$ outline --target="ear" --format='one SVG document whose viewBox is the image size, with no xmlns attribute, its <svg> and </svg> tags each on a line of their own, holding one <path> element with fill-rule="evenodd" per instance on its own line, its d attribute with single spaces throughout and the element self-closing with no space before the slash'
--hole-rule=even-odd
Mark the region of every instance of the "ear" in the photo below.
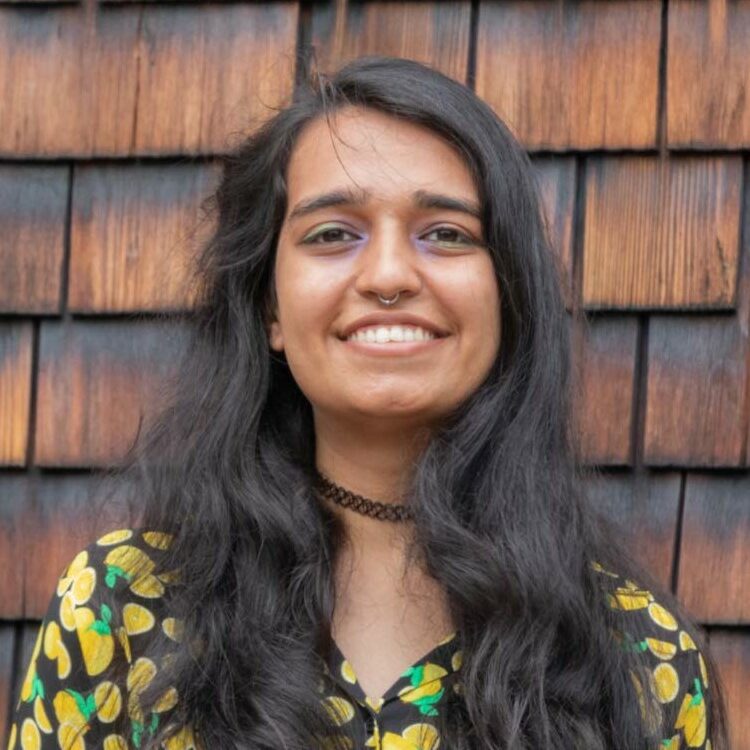
<svg viewBox="0 0 750 750">
<path fill-rule="evenodd" d="M 283 336 L 280 323 L 275 319 L 270 322 L 268 333 L 269 341 L 271 348 L 281 353 L 284 349 Z"/>
</svg>

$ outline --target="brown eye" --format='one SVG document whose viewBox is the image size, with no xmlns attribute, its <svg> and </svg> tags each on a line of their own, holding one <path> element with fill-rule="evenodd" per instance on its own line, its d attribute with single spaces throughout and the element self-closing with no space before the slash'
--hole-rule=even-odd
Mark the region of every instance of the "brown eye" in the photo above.
<svg viewBox="0 0 750 750">
<path fill-rule="evenodd" d="M 349 235 L 356 239 L 355 235 L 339 227 L 331 226 L 329 227 L 325 227 L 305 237 L 302 241 L 303 244 L 324 244 L 332 242 L 348 241 L 341 239 L 340 234 Z M 322 242 L 318 241 L 322 238 Z"/>
<path fill-rule="evenodd" d="M 438 234 L 441 236 L 435 241 L 442 243 L 464 245 L 470 245 L 475 244 L 474 240 L 464 233 L 451 227 L 439 227 L 427 233 L 424 237 L 434 234 Z"/>
</svg>

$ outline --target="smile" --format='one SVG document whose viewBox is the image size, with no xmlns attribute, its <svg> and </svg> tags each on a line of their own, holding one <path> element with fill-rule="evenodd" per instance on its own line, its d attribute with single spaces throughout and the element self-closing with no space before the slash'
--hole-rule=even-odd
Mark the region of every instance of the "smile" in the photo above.
<svg viewBox="0 0 750 750">
<path fill-rule="evenodd" d="M 416 326 L 394 325 L 390 326 L 374 326 L 361 328 L 349 335 L 345 341 L 353 341 L 382 344 L 421 341 L 426 341 L 438 338 L 433 332 Z"/>
</svg>

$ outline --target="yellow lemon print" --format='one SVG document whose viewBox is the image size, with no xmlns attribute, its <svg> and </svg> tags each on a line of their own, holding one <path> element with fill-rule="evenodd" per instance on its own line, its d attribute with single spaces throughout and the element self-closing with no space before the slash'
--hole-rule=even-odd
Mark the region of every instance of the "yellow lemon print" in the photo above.
<svg viewBox="0 0 750 750">
<path fill-rule="evenodd" d="M 161 532 L 146 531 L 148 532 L 143 532 L 142 536 L 145 542 L 150 546 L 154 548 L 163 550 L 167 549 L 171 546 L 173 539 L 173 535 Z"/>
<path fill-rule="evenodd" d="M 39 750 L 41 747 L 41 736 L 38 728 L 33 719 L 29 718 L 26 718 L 23 723 L 21 729 L 21 746 L 22 750 Z"/>
<path fill-rule="evenodd" d="M 155 663 L 151 659 L 144 657 L 139 657 L 130 668 L 126 680 L 127 690 L 139 692 L 145 689 L 153 679 L 156 674 L 157 670 Z"/>
<path fill-rule="evenodd" d="M 340 668 L 340 673 L 344 680 L 350 684 L 354 684 L 356 681 L 356 677 L 352 666 L 350 662 L 346 659 L 342 661 Z"/>
<path fill-rule="evenodd" d="M 423 715 L 434 716 L 438 713 L 433 704 L 438 703 L 444 692 L 442 680 L 448 673 L 444 668 L 436 664 L 427 662 L 407 669 L 401 676 L 410 678 L 411 685 L 401 689 L 398 694 L 402 701 L 416 706 Z"/>
<path fill-rule="evenodd" d="M 613 578 L 620 578 L 617 574 L 605 569 L 599 562 L 595 561 L 591 561 L 590 565 L 591 565 L 592 569 L 598 572 Z"/>
<path fill-rule="evenodd" d="M 381 697 L 376 698 L 366 697 L 365 700 L 366 704 L 372 708 L 374 712 L 379 713 L 384 703 L 384 699 Z"/>
<path fill-rule="evenodd" d="M 20 698 L 24 702 L 30 702 L 38 695 L 43 694 L 43 687 L 37 675 L 37 659 L 40 652 L 43 638 L 44 626 L 44 622 L 39 627 L 33 651 L 21 690 Z"/>
<path fill-rule="evenodd" d="M 155 623 L 154 615 L 147 608 L 135 603 L 126 603 L 123 608 L 123 618 L 124 626 L 128 635 L 135 635 L 145 633 L 152 629 Z"/>
<path fill-rule="evenodd" d="M 705 661 L 703 656 L 699 651 L 698 656 L 699 662 L 699 666 L 704 687 L 707 688 L 708 686 L 708 675 L 706 666 Z"/>
<path fill-rule="evenodd" d="M 35 720 L 38 727 L 46 734 L 52 733 L 53 728 L 45 710 L 41 696 L 37 696 L 34 702 L 34 707 L 33 711 Z"/>
<path fill-rule="evenodd" d="M 439 745 L 440 739 L 437 730 L 431 724 L 421 723 L 409 725 L 402 733 L 403 738 L 412 743 L 413 750 L 435 750 Z"/>
<path fill-rule="evenodd" d="M 181 581 L 181 575 L 179 570 L 174 570 L 172 571 L 166 571 L 162 573 L 157 574 L 157 578 L 163 583 L 168 584 Z"/>
<path fill-rule="evenodd" d="M 697 677 L 693 683 L 693 690 L 685 693 L 675 724 L 675 728 L 681 729 L 682 727 L 687 747 L 700 747 L 704 742 L 706 735 L 706 707 L 702 691 Z"/>
<path fill-rule="evenodd" d="M 455 638 L 457 634 L 457 631 L 453 631 L 453 632 L 449 634 L 438 643 L 437 645 L 443 645 L 449 642 Z"/>
<path fill-rule="evenodd" d="M 173 617 L 166 617 L 162 623 L 162 630 L 170 639 L 176 642 L 181 642 L 184 631 L 184 623 L 181 621 Z"/>
<path fill-rule="evenodd" d="M 132 656 L 129 638 L 124 627 L 122 625 L 116 629 L 116 636 L 123 650 L 127 662 L 131 664 Z"/>
<path fill-rule="evenodd" d="M 99 619 L 89 607 L 79 607 L 74 610 L 74 617 L 76 624 L 76 629 L 86 670 L 90 676 L 95 676 L 103 672 L 111 663 L 114 652 L 114 642 L 109 624 L 112 617 L 111 611 L 105 603 L 100 606 L 100 614 Z"/>
<path fill-rule="evenodd" d="M 130 529 L 122 529 L 120 530 L 116 530 L 106 534 L 99 538 L 96 543 L 100 546 L 110 546 L 130 539 L 133 535 L 133 531 Z"/>
<path fill-rule="evenodd" d="M 679 735 L 674 735 L 673 737 L 667 740 L 663 740 L 660 746 L 660 750 L 679 750 L 680 746 L 680 739 Z"/>
<path fill-rule="evenodd" d="M 60 747 L 66 750 L 85 750 L 85 744 L 84 735 L 88 727 L 75 726 L 68 723 L 63 723 L 58 726 L 57 734 L 58 742 Z"/>
<path fill-rule="evenodd" d="M 649 606 L 651 601 L 650 592 L 638 590 L 634 590 L 624 587 L 618 587 L 613 594 L 608 595 L 609 604 L 611 609 L 632 610 L 643 609 Z"/>
<path fill-rule="evenodd" d="M 168 688 L 155 704 L 153 710 L 157 713 L 162 713 L 168 711 L 176 705 L 178 701 L 178 693 L 175 687 Z"/>
<path fill-rule="evenodd" d="M 327 696 L 322 702 L 335 724 L 339 726 L 351 721 L 355 714 L 354 706 L 347 700 L 336 696 Z"/>
<path fill-rule="evenodd" d="M 463 658 L 463 654 L 462 650 L 457 650 L 453 655 L 451 661 L 451 666 L 454 671 L 459 670 L 462 665 Z"/>
<path fill-rule="evenodd" d="M 673 700 L 676 696 L 680 686 L 679 676 L 672 664 L 663 663 L 656 666 L 653 671 L 657 699 L 662 703 L 667 703 Z"/>
<path fill-rule="evenodd" d="M 56 621 L 52 620 L 48 624 L 45 634 L 44 641 L 44 651 L 46 656 L 52 661 L 57 660 L 57 672 L 58 678 L 63 679 L 69 675 L 71 670 L 71 659 L 67 648 L 63 642 L 60 629 Z"/>
<path fill-rule="evenodd" d="M 70 591 L 76 605 L 81 605 L 86 603 L 90 598 L 96 586 L 96 572 L 94 568 L 90 567 L 86 567 L 75 575 L 72 587 Z"/>
<path fill-rule="evenodd" d="M 668 630 L 673 631 L 678 629 L 678 624 L 676 620 L 670 612 L 657 602 L 653 602 L 648 605 L 648 611 L 651 618 L 654 622 L 663 628 Z"/>
<path fill-rule="evenodd" d="M 88 552 L 82 549 L 74 558 L 63 575 L 58 582 L 56 591 L 58 596 L 62 596 L 72 584 L 75 576 L 88 565 Z"/>
<path fill-rule="evenodd" d="M 688 650 L 694 650 L 697 648 L 695 643 L 693 639 L 686 631 L 682 630 L 679 634 L 679 642 L 680 646 L 683 651 Z"/>
<path fill-rule="evenodd" d="M 653 682 L 653 676 L 650 671 L 646 670 L 645 675 L 649 682 L 650 689 L 645 692 L 641 680 L 634 670 L 630 669 L 629 674 L 634 685 L 639 705 L 641 716 L 648 731 L 654 733 L 658 731 L 661 726 L 662 720 L 662 712 L 661 707 L 654 697 L 655 689 Z"/>
<path fill-rule="evenodd" d="M 150 575 L 155 567 L 155 565 L 148 555 L 141 550 L 131 545 L 122 545 L 109 550 L 104 560 L 107 572 L 105 578 L 105 582 L 110 588 L 114 587 L 118 579 L 123 578 L 130 583 L 137 578 Z"/>
<path fill-rule="evenodd" d="M 8 746 L 8 750 L 15 750 L 15 745 L 17 737 L 17 727 L 15 722 L 11 725 L 11 729 L 9 737 Z"/>
<path fill-rule="evenodd" d="M 95 702 L 97 709 L 97 716 L 103 723 L 111 723 L 119 716 L 122 706 L 122 697 L 120 689 L 116 684 L 110 681 L 103 681 L 95 687 L 94 696 Z"/>
<path fill-rule="evenodd" d="M 150 574 L 138 578 L 131 583 L 130 590 L 134 593 L 145 598 L 160 598 L 164 593 L 164 584 L 155 576 Z"/>
<path fill-rule="evenodd" d="M 671 660 L 677 652 L 677 646 L 673 643 L 653 638 L 647 637 L 645 641 L 650 651 L 661 660 Z"/>
<path fill-rule="evenodd" d="M 193 731 L 191 726 L 185 726 L 176 733 L 174 734 L 164 742 L 165 750 L 196 750 L 195 740 Z"/>
<path fill-rule="evenodd" d="M 110 734 L 103 740 L 103 750 L 128 750 L 127 742 L 120 734 Z"/>
<path fill-rule="evenodd" d="M 75 608 L 75 601 L 71 592 L 67 591 L 62 597 L 60 602 L 59 615 L 60 622 L 65 629 L 71 632 L 75 630 L 75 620 L 73 612 Z"/>
</svg>

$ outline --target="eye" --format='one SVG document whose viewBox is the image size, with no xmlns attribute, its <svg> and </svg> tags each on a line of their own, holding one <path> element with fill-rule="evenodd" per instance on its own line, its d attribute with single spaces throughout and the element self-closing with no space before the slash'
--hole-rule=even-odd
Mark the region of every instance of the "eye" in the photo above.
<svg viewBox="0 0 750 750">
<path fill-rule="evenodd" d="M 436 228 L 427 233 L 424 237 L 437 233 L 443 234 L 441 239 L 435 241 L 442 244 L 459 245 L 471 245 L 476 244 L 475 240 L 468 235 L 452 227 L 445 226 Z M 460 240 L 450 239 L 450 235 L 460 238 Z"/>
<path fill-rule="evenodd" d="M 317 231 L 304 237 L 301 242 L 304 244 L 323 244 L 327 242 L 335 242 L 346 241 L 336 236 L 341 234 L 348 235 L 357 239 L 356 235 L 341 228 L 336 226 L 325 226 Z M 321 238 L 325 239 L 323 243 L 317 241 Z"/>
</svg>

